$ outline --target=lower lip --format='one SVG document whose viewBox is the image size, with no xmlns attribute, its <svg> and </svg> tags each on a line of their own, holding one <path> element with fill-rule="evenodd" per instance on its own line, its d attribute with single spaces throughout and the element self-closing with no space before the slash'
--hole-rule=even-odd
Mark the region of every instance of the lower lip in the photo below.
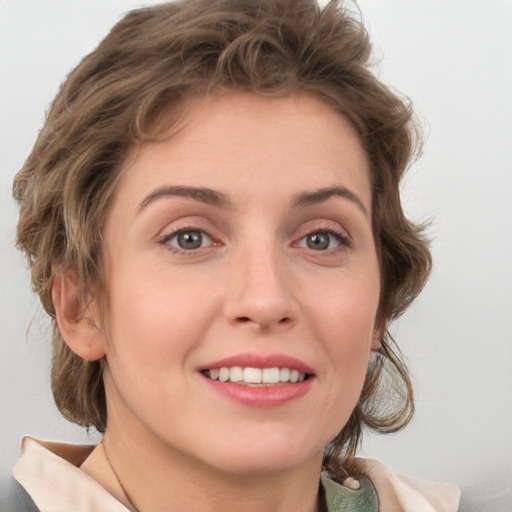
<svg viewBox="0 0 512 512">
<path fill-rule="evenodd" d="M 256 387 L 240 385 L 228 382 L 222 382 L 203 377 L 212 390 L 234 401 L 247 406 L 262 408 L 270 408 L 279 406 L 304 396 L 311 388 L 314 378 L 310 377 L 302 382 L 282 384 L 275 386 L 268 386 Z"/>
</svg>

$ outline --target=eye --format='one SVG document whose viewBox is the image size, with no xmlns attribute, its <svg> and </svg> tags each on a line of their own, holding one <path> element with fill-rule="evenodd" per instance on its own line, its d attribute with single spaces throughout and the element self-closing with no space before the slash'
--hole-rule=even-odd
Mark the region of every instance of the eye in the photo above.
<svg viewBox="0 0 512 512">
<path fill-rule="evenodd" d="M 316 231 L 308 234 L 298 241 L 298 247 L 303 247 L 317 251 L 323 251 L 336 248 L 342 245 L 346 247 L 350 245 L 348 238 L 341 233 L 330 231 Z"/>
<path fill-rule="evenodd" d="M 184 229 L 167 236 L 162 242 L 177 249 L 187 251 L 198 249 L 212 244 L 212 240 L 203 230 L 189 229 Z"/>
</svg>

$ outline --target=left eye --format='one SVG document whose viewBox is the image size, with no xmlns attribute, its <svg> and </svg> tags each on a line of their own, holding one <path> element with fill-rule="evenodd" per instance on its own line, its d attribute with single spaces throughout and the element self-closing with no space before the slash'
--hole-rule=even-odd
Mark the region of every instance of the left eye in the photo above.
<svg viewBox="0 0 512 512">
<path fill-rule="evenodd" d="M 321 231 L 323 232 L 317 232 L 311 233 L 302 238 L 297 245 L 300 247 L 305 247 L 312 250 L 321 251 L 331 249 L 339 246 L 344 244 L 344 237 L 336 233 Z"/>
<path fill-rule="evenodd" d="M 203 231 L 199 230 L 181 230 L 168 238 L 166 242 L 169 245 L 182 250 L 192 250 L 201 248 L 211 244 L 212 242 L 211 238 Z"/>
</svg>

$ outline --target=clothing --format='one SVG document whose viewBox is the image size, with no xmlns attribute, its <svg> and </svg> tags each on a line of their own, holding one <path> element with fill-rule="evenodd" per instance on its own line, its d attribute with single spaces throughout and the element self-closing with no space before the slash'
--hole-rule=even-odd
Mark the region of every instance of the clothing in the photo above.
<svg viewBox="0 0 512 512">
<path fill-rule="evenodd" d="M 42 442 L 27 437 L 23 441 L 22 454 L 13 471 L 14 476 L 32 498 L 41 512 L 130 512 L 127 498 L 108 464 L 104 454 L 103 445 L 89 446 Z M 456 485 L 423 481 L 399 475 L 380 462 L 369 459 L 357 459 L 358 466 L 368 478 L 361 479 L 361 490 L 353 491 L 335 482 L 323 472 L 321 480 L 327 512 L 436 512 L 457 512 L 460 494 Z M 99 468 L 108 491 L 89 474 L 97 471 L 90 468 Z"/>
</svg>

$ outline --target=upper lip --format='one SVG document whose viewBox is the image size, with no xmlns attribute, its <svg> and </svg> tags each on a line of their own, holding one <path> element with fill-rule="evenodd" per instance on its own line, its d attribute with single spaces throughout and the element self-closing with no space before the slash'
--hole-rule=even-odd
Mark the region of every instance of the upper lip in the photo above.
<svg viewBox="0 0 512 512">
<path fill-rule="evenodd" d="M 254 353 L 244 353 L 221 359 L 201 366 L 200 371 L 204 370 L 215 369 L 225 367 L 235 367 L 270 368 L 274 367 L 295 369 L 302 373 L 310 375 L 314 373 L 313 369 L 304 362 L 294 357 L 283 354 L 270 354 L 266 355 Z"/>
</svg>

